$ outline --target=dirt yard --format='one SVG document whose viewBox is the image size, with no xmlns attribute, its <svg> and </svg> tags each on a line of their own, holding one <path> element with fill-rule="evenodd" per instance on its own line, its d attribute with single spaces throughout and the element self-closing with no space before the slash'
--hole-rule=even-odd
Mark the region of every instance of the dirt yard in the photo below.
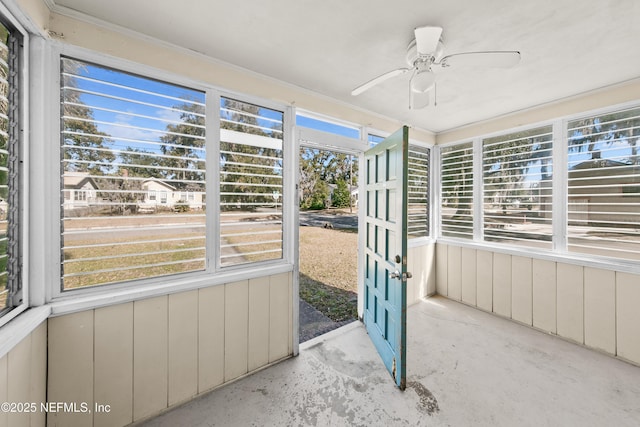
<svg viewBox="0 0 640 427">
<path fill-rule="evenodd" d="M 357 318 L 357 234 L 355 230 L 341 230 L 302 226 L 300 230 L 300 297 L 334 321 L 341 321 Z"/>
</svg>

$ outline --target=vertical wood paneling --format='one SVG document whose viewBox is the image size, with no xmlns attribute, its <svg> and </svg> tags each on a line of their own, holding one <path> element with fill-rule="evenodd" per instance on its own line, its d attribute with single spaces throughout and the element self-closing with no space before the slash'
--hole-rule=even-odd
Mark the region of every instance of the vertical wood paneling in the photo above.
<svg viewBox="0 0 640 427">
<path fill-rule="evenodd" d="M 169 295 L 168 308 L 168 402 L 170 406 L 193 397 L 197 394 L 198 386 L 198 290 Z"/>
<path fill-rule="evenodd" d="M 636 363 L 640 363 L 640 276 L 628 273 L 616 272 L 616 279 L 617 331 L 617 354 L 621 357 Z"/>
<path fill-rule="evenodd" d="M 52 402 L 85 402 L 92 407 L 94 403 L 93 391 L 94 387 L 93 377 L 94 371 L 94 336 L 94 310 L 90 310 L 82 312 L 66 315 L 49 319 L 48 336 L 48 390 L 47 401 Z M 93 413 L 51 412 L 47 414 L 47 424 L 54 426 L 91 426 L 93 421 Z"/>
<path fill-rule="evenodd" d="M 435 258 L 436 244 L 432 243 L 424 247 L 424 255 L 423 259 L 425 260 L 424 268 L 426 269 L 425 274 L 425 278 L 424 287 L 418 297 L 424 297 L 430 295 L 434 295 L 436 292 L 436 263 Z"/>
<path fill-rule="evenodd" d="M 202 392 L 210 389 L 223 383 L 224 379 L 224 340 L 225 320 L 224 316 L 225 286 L 221 285 L 202 289 L 199 290 L 198 312 L 199 320 L 198 336 L 199 348 L 198 362 L 199 370 L 199 374 L 198 391 Z"/>
<path fill-rule="evenodd" d="M 447 259 L 448 247 L 447 245 L 438 243 L 436 246 L 436 291 L 439 295 L 446 296 L 448 295 L 448 263 Z"/>
<path fill-rule="evenodd" d="M 94 414 L 94 426 L 126 425 L 133 422 L 133 302 L 95 309 L 95 370 L 94 374 L 95 382 L 94 388 L 95 394 L 95 402 L 99 404 L 109 404 L 111 409 L 108 413 L 104 412 Z"/>
<path fill-rule="evenodd" d="M 270 277 L 270 287 L 269 304 L 270 308 L 269 329 L 269 363 L 287 356 L 292 352 L 291 336 L 290 331 L 292 327 L 291 310 L 291 273 L 284 273 L 276 275 Z"/>
<path fill-rule="evenodd" d="M 168 364 L 167 350 L 168 342 L 168 296 L 163 296 L 134 302 L 134 390 L 133 407 L 134 421 L 157 413 L 167 407 L 168 373 L 167 374 Z"/>
<path fill-rule="evenodd" d="M 42 402 L 46 402 L 47 372 L 47 321 L 43 321 L 31 334 L 31 341 L 30 370 L 31 374 L 30 387 L 30 401 L 39 405 Z M 44 426 L 46 423 L 46 413 L 41 411 L 37 411 L 31 414 L 31 426 Z"/>
<path fill-rule="evenodd" d="M 526 257 L 512 256 L 512 319 L 532 326 L 532 259 Z"/>
<path fill-rule="evenodd" d="M 270 281 L 269 277 L 263 277 L 249 280 L 249 302 L 248 353 L 248 370 L 251 371 L 268 364 L 269 360 L 270 308 Z"/>
<path fill-rule="evenodd" d="M 493 260 L 493 311 L 497 314 L 509 318 L 511 317 L 512 283 L 512 276 L 511 255 L 499 253 L 494 253 Z"/>
<path fill-rule="evenodd" d="M 231 380 L 247 373 L 248 367 L 248 281 L 240 281 L 225 285 L 225 367 L 225 381 Z"/>
<path fill-rule="evenodd" d="M 493 253 L 487 251 L 477 250 L 476 255 L 477 265 L 476 263 L 477 279 L 477 293 L 476 297 L 477 303 L 477 307 L 487 311 L 493 311 L 493 303 L 492 299 L 493 293 Z"/>
<path fill-rule="evenodd" d="M 30 367 L 32 346 L 31 345 L 31 335 L 29 335 L 8 352 L 7 357 L 7 384 L 8 388 L 7 393 L 7 399 L 0 401 L 1 402 L 31 402 L 30 397 L 30 388 L 31 376 Z M 16 412 L 8 414 L 8 424 L 13 427 L 30 426 L 30 412 Z"/>
<path fill-rule="evenodd" d="M 475 306 L 477 303 L 476 299 L 477 295 L 477 257 L 475 249 L 467 248 L 462 248 L 461 255 L 461 263 L 462 267 L 461 272 L 461 298 L 463 302 Z"/>
<path fill-rule="evenodd" d="M 556 287 L 556 263 L 551 261 L 535 259 L 533 261 L 533 326 L 552 333 L 556 333 L 556 298 L 557 294 Z"/>
<path fill-rule="evenodd" d="M 447 256 L 448 293 L 448 297 L 458 301 L 461 300 L 461 290 L 462 286 L 461 281 L 461 273 L 462 269 L 461 260 L 461 247 L 457 246 L 449 246 Z"/>
<path fill-rule="evenodd" d="M 558 335 L 572 340 L 579 343 L 584 343 L 584 296 L 583 267 L 571 264 L 557 263 L 557 331 Z"/>
<path fill-rule="evenodd" d="M 585 345 L 608 352 L 612 354 L 616 354 L 616 289 L 615 272 L 607 270 L 585 267 L 584 274 L 584 286 L 585 310 L 584 317 L 585 321 L 584 330 L 585 335 L 584 340 Z"/>
<path fill-rule="evenodd" d="M 0 403 L 4 402 L 8 402 L 8 354 L 0 358 Z M 0 411 L 0 427 L 8 427 L 8 413 Z"/>
</svg>

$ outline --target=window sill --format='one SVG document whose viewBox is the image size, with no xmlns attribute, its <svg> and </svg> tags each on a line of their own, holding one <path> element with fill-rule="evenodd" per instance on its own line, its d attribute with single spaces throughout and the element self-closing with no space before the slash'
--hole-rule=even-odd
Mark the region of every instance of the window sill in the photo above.
<svg viewBox="0 0 640 427">
<path fill-rule="evenodd" d="M 491 244 L 486 242 L 468 241 L 456 239 L 444 238 L 438 238 L 436 242 L 449 245 L 519 256 L 578 265 L 582 266 L 635 274 L 640 274 L 640 263 L 635 261 L 618 258 L 609 258 L 594 256 L 590 256 L 586 254 L 554 251 L 531 247 L 516 247 L 503 245 Z"/>
<path fill-rule="evenodd" d="M 50 304 L 52 317 L 96 308 L 182 292 L 239 281 L 289 272 L 293 272 L 293 265 L 280 263 L 272 265 L 261 265 L 210 274 L 204 273 L 200 275 L 177 278 L 173 277 L 165 279 L 165 283 L 159 282 L 138 286 L 120 287 L 116 289 L 109 289 L 107 285 L 99 288 L 88 290 L 93 292 L 79 294 L 73 291 L 68 292 L 58 297 Z"/>
<path fill-rule="evenodd" d="M 51 310 L 50 306 L 46 305 L 29 309 L 21 313 L 6 324 L 0 328 L 0 358 L 2 358 L 18 344 L 30 334 L 49 317 Z"/>
</svg>

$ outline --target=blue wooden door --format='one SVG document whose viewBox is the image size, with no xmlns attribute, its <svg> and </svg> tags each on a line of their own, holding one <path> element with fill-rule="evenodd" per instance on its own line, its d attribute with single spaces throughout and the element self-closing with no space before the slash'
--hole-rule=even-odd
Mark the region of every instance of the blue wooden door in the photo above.
<svg viewBox="0 0 640 427">
<path fill-rule="evenodd" d="M 405 126 L 365 153 L 365 194 L 364 201 L 366 234 L 364 253 L 365 268 L 364 279 L 364 322 L 368 333 L 398 387 L 404 390 L 406 383 L 406 294 L 407 278 L 411 276 L 407 269 L 407 178 L 408 146 L 408 128 Z"/>
</svg>

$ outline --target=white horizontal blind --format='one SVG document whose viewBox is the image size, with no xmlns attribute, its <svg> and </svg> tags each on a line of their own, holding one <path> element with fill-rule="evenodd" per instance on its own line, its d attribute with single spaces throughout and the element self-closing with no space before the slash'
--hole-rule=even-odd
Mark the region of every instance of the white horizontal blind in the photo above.
<svg viewBox="0 0 640 427">
<path fill-rule="evenodd" d="M 503 135 L 483 140 L 483 227 L 485 240 L 542 247 L 551 247 L 552 233 L 552 157 L 553 129 L 551 125 Z"/>
<path fill-rule="evenodd" d="M 570 121 L 568 127 L 568 247 L 570 251 L 632 259 L 636 260 L 640 259 L 640 154 L 640 107 L 596 116 L 592 116 Z"/>
<path fill-rule="evenodd" d="M 62 184 L 61 193 L 62 233 L 62 290 L 205 269 L 205 96 L 202 92 L 142 77 L 68 58 L 61 58 L 61 103 Z"/>
<path fill-rule="evenodd" d="M 441 198 L 442 202 L 441 213 L 441 236 L 473 239 L 473 146 L 471 141 L 441 148 Z"/>
<path fill-rule="evenodd" d="M 409 148 L 408 169 L 408 239 L 429 236 L 429 182 L 430 160 L 430 149 L 426 147 L 410 144 Z"/>
<path fill-rule="evenodd" d="M 252 262 L 278 259 L 282 258 L 282 240 L 283 226 L 282 219 L 283 173 L 283 112 L 277 111 L 229 98 L 222 98 L 220 109 L 221 128 L 220 151 L 220 262 L 222 267 Z"/>
<path fill-rule="evenodd" d="M 19 60 L 20 44 L 19 33 L 0 24 L 0 314 L 20 304 L 22 286 L 20 270 L 21 245 L 19 223 L 20 164 L 19 153 L 19 89 L 20 67 Z"/>
</svg>

